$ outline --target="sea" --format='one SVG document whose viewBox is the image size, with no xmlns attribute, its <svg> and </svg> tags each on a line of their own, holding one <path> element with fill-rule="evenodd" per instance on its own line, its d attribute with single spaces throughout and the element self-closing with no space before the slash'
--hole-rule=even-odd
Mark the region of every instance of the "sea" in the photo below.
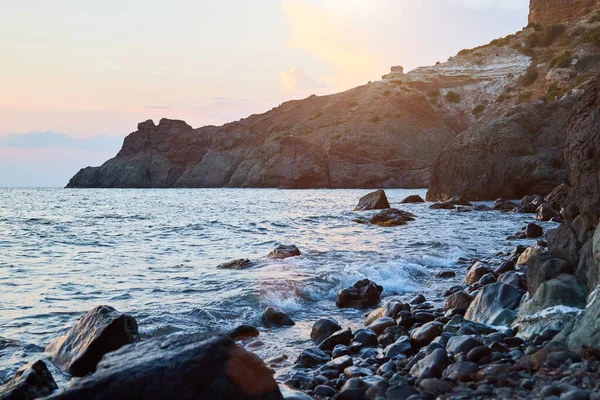
<svg viewBox="0 0 600 400">
<path fill-rule="evenodd" d="M 370 190 L 193 189 L 0 189 L 0 383 L 11 377 L 22 364 L 39 359 L 50 360 L 44 349 L 51 340 L 63 334 L 87 311 L 98 305 L 109 305 L 136 318 L 143 341 L 158 336 L 186 333 L 219 334 L 244 323 L 259 326 L 261 313 L 268 305 L 283 310 L 297 323 L 292 327 L 273 329 L 260 328 L 261 336 L 247 348 L 265 359 L 288 356 L 276 376 L 281 379 L 303 349 L 314 345 L 309 338 L 312 325 L 319 317 L 333 316 L 345 327 L 360 328 L 366 311 L 336 308 L 336 292 L 367 277 L 383 287 L 383 302 L 395 297 L 406 301 L 419 292 L 434 301 L 443 301 L 443 289 L 458 283 L 472 260 L 494 256 L 526 242 L 505 240 L 534 218 L 531 214 L 431 210 L 428 204 L 396 204 L 411 193 L 425 197 L 425 190 L 386 189 L 391 206 L 415 213 L 415 221 L 399 227 L 381 227 L 353 221 L 368 218 L 374 211 L 354 212 L 359 199 Z M 298 257 L 280 260 L 265 257 L 278 244 L 295 244 L 303 254 Z M 217 265 L 238 258 L 250 258 L 256 264 L 247 270 L 218 270 Z M 71 377 L 51 367 L 59 386 L 67 385 Z M 435 274 L 446 269 L 458 272 L 454 280 L 437 279 Z"/>
</svg>

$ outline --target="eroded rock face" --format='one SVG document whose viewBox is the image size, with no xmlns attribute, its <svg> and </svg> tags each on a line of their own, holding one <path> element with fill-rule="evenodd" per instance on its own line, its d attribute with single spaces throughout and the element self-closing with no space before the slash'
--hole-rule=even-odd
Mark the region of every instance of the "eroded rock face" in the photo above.
<svg viewBox="0 0 600 400">
<path fill-rule="evenodd" d="M 50 343 L 45 351 L 52 353 L 52 360 L 55 365 L 74 376 L 84 376 L 95 371 L 98 363 L 105 354 L 116 350 L 123 346 L 140 340 L 136 320 L 131 316 L 120 312 L 109 306 L 98 306 L 87 313 L 63 336 Z"/>
<path fill-rule="evenodd" d="M 271 372 L 257 356 L 236 345 L 232 339 L 226 336 L 204 340 L 200 335 L 177 335 L 164 338 L 158 338 L 127 346 L 106 356 L 99 364 L 96 373 L 88 377 L 75 381 L 67 390 L 51 396 L 53 400 L 64 399 L 74 400 L 117 399 L 121 398 L 134 399 L 176 398 L 187 399 L 230 399 L 239 398 L 259 400 L 277 400 L 283 398 Z"/>
<path fill-rule="evenodd" d="M 530 0 L 530 7 L 529 22 L 541 24 L 555 24 L 577 19 L 582 17 L 590 13 L 598 2 L 597 0 Z"/>
<path fill-rule="evenodd" d="M 540 104 L 534 105 L 515 115 L 475 126 L 458 136 L 441 154 L 433 165 L 427 200 L 432 201 L 442 201 L 458 194 L 473 200 L 492 200 L 498 198 L 521 198 L 526 194 L 549 193 L 557 186 L 567 181 L 567 174 L 562 154 L 573 100 L 568 99 L 546 105 Z"/>
</svg>

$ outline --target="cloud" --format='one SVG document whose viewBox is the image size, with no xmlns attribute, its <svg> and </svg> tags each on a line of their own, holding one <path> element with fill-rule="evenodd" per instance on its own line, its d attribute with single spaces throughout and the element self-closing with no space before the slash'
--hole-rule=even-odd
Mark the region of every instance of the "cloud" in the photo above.
<svg viewBox="0 0 600 400">
<path fill-rule="evenodd" d="M 529 4 L 529 0 L 445 0 L 451 3 L 455 3 L 463 5 L 468 7 L 477 9 L 492 8 L 497 8 L 507 10 L 515 10 L 528 9 Z"/>
<path fill-rule="evenodd" d="M 167 110 L 172 108 L 167 106 L 153 105 L 149 105 L 142 108 L 153 110 Z"/>
<path fill-rule="evenodd" d="M 0 136 L 0 147 L 35 149 L 33 148 L 70 149 L 115 152 L 120 148 L 123 140 L 121 137 L 97 136 L 86 138 L 76 138 L 64 134 L 52 132 L 29 132 L 25 133 Z"/>
<path fill-rule="evenodd" d="M 307 76 L 301 68 L 294 66 L 290 70 L 282 71 L 280 73 L 282 88 L 282 93 L 286 94 L 287 93 L 308 92 L 317 89 L 321 89 L 325 88 L 325 85 L 319 84 L 311 77 Z"/>
</svg>

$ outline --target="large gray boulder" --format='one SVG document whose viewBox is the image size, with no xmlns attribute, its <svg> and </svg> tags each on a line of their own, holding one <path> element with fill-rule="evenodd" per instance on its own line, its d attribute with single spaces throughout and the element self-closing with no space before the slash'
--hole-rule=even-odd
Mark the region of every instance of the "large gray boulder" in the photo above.
<svg viewBox="0 0 600 400">
<path fill-rule="evenodd" d="M 12 379 L 8 380 L 5 384 L 0 386 L 0 400 L 33 400 L 50 395 L 54 390 L 59 389 L 46 365 L 43 361 L 39 360 L 34 362 L 27 364 L 20 368 Z"/>
<path fill-rule="evenodd" d="M 104 357 L 94 374 L 76 381 L 66 390 L 48 398 L 54 400 L 83 400 L 122 399 L 136 400 L 151 399 L 226 400 L 230 399 L 271 400 L 279 400 L 283 398 L 271 372 L 257 356 L 236 345 L 232 339 L 226 336 L 205 339 L 198 335 L 174 335 L 169 337 L 158 338 L 126 346 Z"/>
<path fill-rule="evenodd" d="M 573 272 L 574 270 L 573 266 L 567 261 L 561 258 L 556 257 L 550 254 L 544 253 L 532 257 L 528 260 L 527 279 L 527 284 L 529 293 L 534 294 L 540 285 L 544 282 L 555 278 L 564 273 L 568 274 Z"/>
<path fill-rule="evenodd" d="M 522 297 L 525 292 L 520 288 L 502 283 L 494 283 L 484 287 L 477 295 L 467 310 L 464 317 L 466 320 L 487 325 L 496 326 L 501 326 L 510 325 L 516 317 L 516 308 L 518 307 Z"/>
<path fill-rule="evenodd" d="M 46 351 L 52 353 L 52 362 L 60 368 L 74 376 L 84 376 L 95 371 L 98 363 L 104 355 L 118 349 L 123 346 L 140 340 L 136 320 L 131 316 L 120 312 L 109 306 L 98 306 L 88 312 L 63 336 L 56 339 L 47 346 Z"/>
<path fill-rule="evenodd" d="M 364 196 L 360 199 L 358 204 L 355 209 L 355 211 L 378 210 L 391 208 L 384 190 L 378 190 L 368 194 Z"/>
<path fill-rule="evenodd" d="M 546 235 L 548 246 L 548 251 L 555 256 L 567 260 L 573 267 L 577 266 L 579 259 L 579 254 L 581 245 L 578 240 L 575 230 L 566 224 L 561 224 L 558 228 L 548 231 Z"/>
</svg>

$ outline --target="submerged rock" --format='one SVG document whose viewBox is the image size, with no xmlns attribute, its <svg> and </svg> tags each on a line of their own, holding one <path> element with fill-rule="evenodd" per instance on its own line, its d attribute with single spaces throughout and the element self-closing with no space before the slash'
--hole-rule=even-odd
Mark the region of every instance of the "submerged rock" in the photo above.
<svg viewBox="0 0 600 400">
<path fill-rule="evenodd" d="M 556 217 L 560 217 L 560 215 L 548 204 L 546 203 L 539 206 L 536 211 L 537 219 L 541 221 L 549 221 Z"/>
<path fill-rule="evenodd" d="M 417 195 L 410 195 L 408 196 L 400 202 L 401 204 L 418 203 L 424 203 L 425 201 L 421 196 Z"/>
<path fill-rule="evenodd" d="M 360 199 L 358 204 L 355 209 L 355 211 L 378 210 L 386 209 L 390 208 L 390 205 L 384 190 L 378 190 L 364 196 Z"/>
<path fill-rule="evenodd" d="M 48 396 L 54 392 L 58 387 L 46 365 L 43 361 L 39 360 L 38 361 L 27 364 L 20 368 L 12 379 L 8 380 L 5 384 L 0 386 L 0 399 L 5 400 L 32 400 Z"/>
<path fill-rule="evenodd" d="M 140 340 L 137 323 L 133 317 L 127 314 L 121 313 L 109 306 L 98 306 L 88 312 L 63 336 L 56 339 L 46 347 L 46 351 L 52 353 L 52 362 L 60 368 L 74 376 L 84 376 L 95 371 L 98 363 L 105 354 L 116 350 L 123 346 Z"/>
<path fill-rule="evenodd" d="M 254 264 L 248 259 L 238 259 L 223 263 L 217 266 L 217 269 L 227 269 L 240 270 L 248 268 L 252 266 Z"/>
<path fill-rule="evenodd" d="M 170 398 L 207 400 L 220 399 L 279 400 L 283 398 L 271 372 L 257 356 L 236 345 L 232 339 L 226 336 L 204 340 L 201 335 L 174 335 L 154 339 L 126 346 L 109 354 L 99 363 L 97 371 L 93 375 L 77 380 L 66 390 L 53 395 L 48 399 L 57 400 L 154 399 L 166 399 Z"/>
<path fill-rule="evenodd" d="M 313 325 L 310 336 L 313 340 L 319 343 L 336 332 L 341 330 L 342 328 L 338 322 L 334 318 L 328 317 L 322 317 L 317 320 Z"/>
<path fill-rule="evenodd" d="M 339 308 L 352 308 L 363 309 L 375 306 L 380 303 L 380 295 L 384 288 L 367 279 L 356 282 L 353 287 L 344 289 L 339 292 L 336 304 Z"/>
<path fill-rule="evenodd" d="M 272 251 L 268 255 L 269 258 L 282 259 L 293 257 L 302 255 L 298 248 L 294 245 L 279 245 Z"/>
<path fill-rule="evenodd" d="M 241 338 L 255 337 L 259 337 L 259 332 L 255 327 L 248 325 L 240 325 L 227 333 L 232 339 L 237 340 Z"/>
<path fill-rule="evenodd" d="M 373 224 L 386 227 L 406 225 L 406 223 L 415 220 L 415 216 L 411 213 L 397 209 L 389 208 L 378 213 L 371 217 L 370 223 Z"/>
<path fill-rule="evenodd" d="M 269 307 L 263 312 L 261 317 L 261 321 L 264 326 L 269 327 L 276 327 L 291 326 L 295 325 L 294 321 L 284 312 L 280 310 Z"/>
</svg>

